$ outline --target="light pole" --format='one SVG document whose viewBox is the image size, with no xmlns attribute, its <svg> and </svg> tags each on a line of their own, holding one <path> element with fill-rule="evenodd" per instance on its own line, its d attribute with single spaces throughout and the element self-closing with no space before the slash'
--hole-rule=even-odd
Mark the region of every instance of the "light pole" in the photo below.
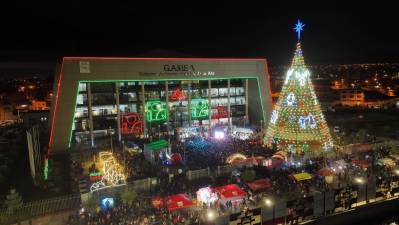
<svg viewBox="0 0 399 225">
<path fill-rule="evenodd" d="M 272 207 L 272 224 L 274 225 L 275 223 L 275 205 L 273 201 L 269 198 L 265 198 L 264 201 L 266 206 L 268 207 Z"/>
<path fill-rule="evenodd" d="M 368 202 L 368 195 L 367 197 L 368 193 L 367 194 L 368 190 L 368 185 L 367 178 L 365 179 L 362 177 L 356 177 L 355 180 L 355 182 L 359 184 L 360 185 L 365 185 L 365 199 L 367 204 Z"/>
<path fill-rule="evenodd" d="M 114 133 L 112 129 L 110 128 L 112 127 L 109 127 L 109 131 L 108 129 L 110 136 L 110 143 L 112 154 L 113 152 L 113 141 L 112 137 Z"/>
</svg>

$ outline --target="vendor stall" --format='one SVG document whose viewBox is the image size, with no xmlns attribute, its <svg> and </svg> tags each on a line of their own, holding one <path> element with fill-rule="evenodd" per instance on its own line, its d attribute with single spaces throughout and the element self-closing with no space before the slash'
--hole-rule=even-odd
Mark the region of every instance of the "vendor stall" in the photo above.
<svg viewBox="0 0 399 225">
<path fill-rule="evenodd" d="M 220 203 L 224 204 L 228 201 L 231 201 L 232 205 L 238 205 L 247 195 L 247 193 L 235 184 L 230 184 L 224 186 L 212 188 L 218 195 L 219 201 Z"/>
<path fill-rule="evenodd" d="M 252 191 L 257 191 L 267 189 L 271 187 L 271 184 L 269 180 L 267 179 L 259 179 L 252 182 L 248 183 L 247 184 Z"/>
<path fill-rule="evenodd" d="M 370 165 L 370 163 L 364 160 L 359 160 L 355 159 L 351 161 L 353 162 L 352 163 L 362 168 L 368 168 Z"/>
<path fill-rule="evenodd" d="M 387 167 L 388 167 L 392 168 L 396 166 L 396 164 L 394 160 L 390 158 L 381 158 L 383 159 L 379 159 L 378 162 L 378 163 Z"/>
<path fill-rule="evenodd" d="M 292 177 L 297 181 L 303 181 L 312 179 L 312 176 L 308 173 L 305 172 L 301 173 L 293 174 Z"/>
<path fill-rule="evenodd" d="M 193 206 L 193 202 L 192 201 L 187 195 L 183 194 L 179 194 L 177 195 L 169 196 L 164 198 L 164 202 L 166 207 L 169 211 L 174 211 L 176 210 L 188 208 Z"/>
<path fill-rule="evenodd" d="M 153 142 L 144 145 L 144 155 L 147 160 L 153 164 L 155 164 L 159 161 L 162 156 L 171 154 L 169 152 L 168 146 L 169 148 L 169 143 L 165 140 L 160 140 L 158 141 Z"/>
<path fill-rule="evenodd" d="M 216 191 L 209 187 L 204 187 L 206 188 L 200 188 L 197 192 L 197 201 L 202 204 L 211 205 L 218 200 L 218 196 L 216 192 Z"/>
</svg>

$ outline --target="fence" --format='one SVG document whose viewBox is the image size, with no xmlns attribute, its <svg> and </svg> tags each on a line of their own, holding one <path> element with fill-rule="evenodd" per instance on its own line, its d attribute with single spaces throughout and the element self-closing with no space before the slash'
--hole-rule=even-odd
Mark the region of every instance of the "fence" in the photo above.
<svg viewBox="0 0 399 225">
<path fill-rule="evenodd" d="M 6 224 L 14 223 L 18 221 L 25 220 L 36 216 L 58 212 L 63 210 L 76 209 L 80 207 L 81 202 L 80 195 L 69 195 L 66 196 L 37 201 L 25 203 L 12 209 L 0 209 L 0 216 L 4 221 L 0 221 Z"/>
<path fill-rule="evenodd" d="M 216 170 L 210 168 L 195 170 L 191 170 L 187 171 L 186 175 L 189 181 L 194 180 L 206 177 L 214 176 L 217 177 L 227 174 L 231 173 L 234 169 L 234 167 L 227 165 L 225 166 L 218 166 L 216 169 Z"/>
</svg>

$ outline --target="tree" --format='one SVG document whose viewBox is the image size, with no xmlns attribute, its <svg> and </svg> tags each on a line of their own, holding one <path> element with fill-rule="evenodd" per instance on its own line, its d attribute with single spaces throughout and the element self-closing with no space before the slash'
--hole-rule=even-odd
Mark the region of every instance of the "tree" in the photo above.
<svg viewBox="0 0 399 225">
<path fill-rule="evenodd" d="M 131 203 L 136 200 L 137 196 L 137 194 L 135 190 L 131 188 L 126 188 L 121 194 L 121 199 L 123 203 L 127 204 Z"/>
<path fill-rule="evenodd" d="M 254 170 L 248 169 L 246 169 L 243 173 L 242 175 L 242 179 L 246 182 L 250 182 L 254 180 L 256 177 Z"/>
<path fill-rule="evenodd" d="M 11 189 L 9 193 L 9 194 L 6 195 L 5 206 L 7 207 L 7 211 L 10 212 L 14 212 L 14 210 L 21 206 L 22 206 L 23 202 L 22 199 L 19 194 L 15 189 Z"/>
<path fill-rule="evenodd" d="M 265 142 L 270 148 L 275 142 L 279 148 L 283 148 L 292 153 L 302 153 L 311 150 L 317 150 L 321 148 L 328 149 L 332 149 L 332 140 L 329 128 L 324 117 L 310 78 L 310 73 L 305 65 L 300 42 L 298 41 L 291 66 L 287 73 L 279 98 L 272 112 L 271 118 L 266 133 Z"/>
</svg>

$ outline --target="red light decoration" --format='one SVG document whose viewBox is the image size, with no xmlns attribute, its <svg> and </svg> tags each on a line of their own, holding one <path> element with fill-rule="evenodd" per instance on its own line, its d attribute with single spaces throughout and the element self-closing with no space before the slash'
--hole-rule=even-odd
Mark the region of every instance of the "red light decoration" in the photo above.
<svg viewBox="0 0 399 225">
<path fill-rule="evenodd" d="M 228 116 L 227 107 L 225 106 L 216 106 L 212 107 L 212 119 L 214 119 L 227 118 Z"/>
<path fill-rule="evenodd" d="M 122 114 L 121 127 L 121 133 L 124 134 L 141 135 L 143 132 L 143 122 L 141 119 L 139 114 L 134 112 L 126 114 Z"/>
<path fill-rule="evenodd" d="M 180 88 L 178 88 L 174 91 L 173 91 L 172 95 L 170 97 L 171 100 L 175 101 L 182 100 L 186 99 L 186 95 L 185 94 Z"/>
<path fill-rule="evenodd" d="M 89 176 L 90 181 L 94 182 L 98 181 L 102 179 L 102 177 L 101 173 L 97 172 L 93 172 L 95 173 L 90 173 Z"/>
</svg>

